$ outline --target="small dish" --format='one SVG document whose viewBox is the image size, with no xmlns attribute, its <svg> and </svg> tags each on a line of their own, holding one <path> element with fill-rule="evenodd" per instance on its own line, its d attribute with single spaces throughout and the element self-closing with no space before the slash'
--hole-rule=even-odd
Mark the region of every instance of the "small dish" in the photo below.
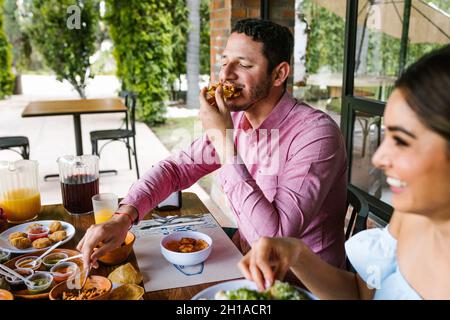
<svg viewBox="0 0 450 320">
<path fill-rule="evenodd" d="M 26 287 L 22 279 L 14 277 L 15 278 L 11 277 L 7 276 L 9 277 L 5 277 L 5 279 L 10 285 L 14 290 L 18 290 Z M 26 278 L 32 275 L 33 275 L 34 271 L 33 269 L 27 268 L 18 268 L 13 271 L 15 271 Z"/>
<path fill-rule="evenodd" d="M 50 272 L 53 276 L 54 281 L 57 282 L 65 281 L 66 280 L 70 277 L 76 274 L 77 270 L 79 270 L 78 266 L 76 263 L 72 262 L 60 262 L 53 266 L 50 270 Z"/>
<path fill-rule="evenodd" d="M 76 296 L 79 298 L 74 300 L 106 300 L 108 299 L 112 289 L 112 282 L 108 278 L 100 276 L 93 275 L 88 278 L 80 296 Z M 50 292 L 49 296 L 50 300 L 63 300 L 63 293 L 69 294 L 69 295 L 73 293 L 74 296 L 78 294 L 77 289 L 68 289 L 67 284 L 67 280 L 56 285 Z M 88 293 L 89 291 L 93 291 L 102 292 L 97 295 L 93 295 L 92 297 L 87 297 L 83 293 Z M 64 299 L 67 300 L 72 300 L 70 299 Z"/>
<path fill-rule="evenodd" d="M 40 266 L 41 268 L 42 260 L 37 256 L 28 256 L 18 259 L 15 263 L 15 267 L 18 268 L 30 268 L 34 270 L 34 271 L 39 270 Z M 31 263 L 36 260 L 37 260 L 36 265 L 33 267 Z"/>
<path fill-rule="evenodd" d="M 14 300 L 14 297 L 12 293 L 7 290 L 1 289 L 0 290 L 0 300 Z"/>
<path fill-rule="evenodd" d="M 54 266 L 61 260 L 68 258 L 68 254 L 67 254 L 63 252 L 57 252 L 49 254 L 43 258 L 43 263 L 47 269 L 48 270 L 49 270 Z"/>
<path fill-rule="evenodd" d="M 125 261 L 128 257 L 132 251 L 133 246 L 136 238 L 132 232 L 128 231 L 125 239 L 121 246 L 109 252 L 98 258 L 98 260 L 104 264 L 109 265 L 116 265 L 121 263 Z"/>
<path fill-rule="evenodd" d="M 35 226 L 31 228 L 27 231 L 27 233 L 28 239 L 32 242 L 40 238 L 43 238 L 48 237 L 49 232 L 49 228 L 46 226 Z"/>
<path fill-rule="evenodd" d="M 177 231 L 179 232 L 174 232 L 166 236 L 161 240 L 160 245 L 161 252 L 167 261 L 171 263 L 176 265 L 180 265 L 189 266 L 199 264 L 206 260 L 209 256 L 212 250 L 212 246 L 213 242 L 211 238 L 207 235 L 203 233 L 199 232 L 191 231 Z M 175 241 L 180 241 L 184 238 L 191 239 L 196 241 L 200 240 L 207 243 L 207 247 L 198 251 L 192 252 L 177 252 L 169 249 L 170 245 L 169 244 Z"/>
<path fill-rule="evenodd" d="M 38 294 L 45 291 L 50 288 L 53 282 L 53 277 L 51 273 L 38 271 L 35 273 L 26 279 L 30 281 L 34 284 L 32 285 L 28 285 L 27 283 L 27 288 L 30 294 Z"/>
<path fill-rule="evenodd" d="M 0 248 L 0 263 L 3 263 L 9 260 L 11 255 L 11 251 L 5 248 Z"/>
</svg>

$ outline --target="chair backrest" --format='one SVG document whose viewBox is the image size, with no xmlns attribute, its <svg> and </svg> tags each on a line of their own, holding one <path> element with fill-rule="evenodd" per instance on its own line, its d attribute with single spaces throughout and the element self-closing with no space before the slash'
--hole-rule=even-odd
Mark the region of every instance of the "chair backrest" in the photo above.
<svg viewBox="0 0 450 320">
<path fill-rule="evenodd" d="M 124 91 L 126 90 L 119 92 L 119 96 L 124 98 L 125 102 L 125 105 L 130 112 L 129 111 L 130 118 L 128 118 L 128 114 L 127 112 L 126 119 L 126 129 L 128 129 L 128 120 L 130 120 L 131 129 L 134 135 L 136 133 L 135 126 L 135 115 L 136 105 L 137 95 L 135 92 L 129 91 Z"/>
<path fill-rule="evenodd" d="M 348 207 L 347 214 L 350 209 L 350 215 L 345 233 L 346 240 L 355 234 L 367 228 L 367 220 L 369 213 L 369 205 L 363 194 L 354 187 L 350 185 L 347 188 L 347 201 Z"/>
</svg>

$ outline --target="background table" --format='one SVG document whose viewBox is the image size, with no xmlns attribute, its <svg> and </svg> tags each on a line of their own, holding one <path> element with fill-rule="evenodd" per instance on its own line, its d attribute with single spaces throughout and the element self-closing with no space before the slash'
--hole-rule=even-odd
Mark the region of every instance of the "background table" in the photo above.
<svg viewBox="0 0 450 320">
<path fill-rule="evenodd" d="M 76 151 L 77 155 L 83 155 L 81 120 L 80 114 L 91 114 L 106 113 L 127 112 L 127 108 L 119 98 L 103 98 L 101 99 L 89 99 L 67 100 L 57 100 L 32 102 L 28 104 L 22 113 L 22 117 L 54 116 L 65 115 L 73 115 L 75 137 Z"/>
</svg>

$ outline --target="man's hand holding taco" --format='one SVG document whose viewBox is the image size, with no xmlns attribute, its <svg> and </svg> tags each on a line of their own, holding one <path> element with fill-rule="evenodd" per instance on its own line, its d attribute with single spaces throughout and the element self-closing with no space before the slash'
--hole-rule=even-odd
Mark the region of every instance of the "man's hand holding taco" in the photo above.
<svg viewBox="0 0 450 320">
<path fill-rule="evenodd" d="M 239 96 L 241 89 L 237 89 L 234 85 L 228 82 L 220 83 L 212 85 L 208 88 L 205 87 L 201 90 L 199 98 L 201 106 L 199 112 L 199 117 L 202 122 L 203 128 L 217 151 L 222 164 L 226 162 L 226 160 L 236 155 L 233 139 L 233 130 L 234 128 L 230 112 L 226 106 L 226 99 L 234 98 Z"/>
</svg>

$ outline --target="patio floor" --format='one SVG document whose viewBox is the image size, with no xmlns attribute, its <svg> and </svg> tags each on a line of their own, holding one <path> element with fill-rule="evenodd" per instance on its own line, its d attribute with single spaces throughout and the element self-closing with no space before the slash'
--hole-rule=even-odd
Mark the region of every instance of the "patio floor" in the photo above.
<svg viewBox="0 0 450 320">
<path fill-rule="evenodd" d="M 46 181 L 42 178 L 47 174 L 56 173 L 58 169 L 56 159 L 62 155 L 75 154 L 75 142 L 72 116 L 58 116 L 23 118 L 21 116 L 22 111 L 30 101 L 58 99 L 72 99 L 77 96 L 70 96 L 40 95 L 34 92 L 13 96 L 5 100 L 0 101 L 0 136 L 17 135 L 26 135 L 30 141 L 30 158 L 39 161 L 40 188 L 42 204 L 53 204 L 62 202 L 59 182 L 57 178 Z M 125 196 L 130 187 L 136 180 L 136 171 L 129 169 L 127 152 L 123 143 L 113 142 L 102 151 L 100 163 L 100 170 L 113 169 L 118 169 L 118 175 L 100 175 L 100 192 L 114 192 L 121 197 Z M 149 128 L 145 124 L 136 122 L 137 137 L 136 141 L 139 167 L 141 175 L 154 164 L 168 156 L 169 152 Z M 123 115 L 117 114 L 81 115 L 83 146 L 84 154 L 91 154 L 89 131 L 117 128 L 121 125 Z M 187 191 L 195 192 L 222 226 L 233 226 L 233 222 L 217 207 L 210 197 L 198 184 L 194 184 Z M 12 160 L 21 159 L 18 154 L 8 151 L 0 151 L 0 160 Z M 95 98 L 112 95 L 104 92 L 99 94 L 87 96 L 91 98 Z"/>
</svg>

